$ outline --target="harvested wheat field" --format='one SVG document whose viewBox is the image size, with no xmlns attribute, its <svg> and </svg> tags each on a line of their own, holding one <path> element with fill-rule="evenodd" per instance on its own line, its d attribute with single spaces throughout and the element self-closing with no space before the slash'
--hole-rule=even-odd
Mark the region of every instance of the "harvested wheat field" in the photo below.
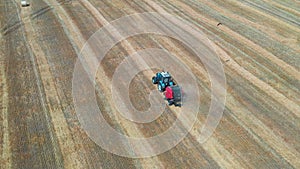
<svg viewBox="0 0 300 169">
<path fill-rule="evenodd" d="M 22 8 L 20 0 L 1 0 L 0 5 L 0 163 L 0 169 L 65 168 L 69 169 L 84 168 L 229 168 L 300 168 L 300 1 L 294 0 L 120 0 L 28 0 L 29 5 Z M 207 69 L 191 49 L 181 42 L 171 37 L 152 33 L 142 34 L 124 38 L 111 48 L 100 63 L 87 62 L 98 66 L 94 91 L 96 102 L 103 117 L 113 129 L 128 137 L 150 138 L 163 133 L 174 124 L 179 114 L 188 112 L 180 112 L 185 106 L 180 107 L 168 106 L 161 93 L 158 100 L 165 108 L 161 116 L 148 123 L 135 123 L 125 118 L 116 107 L 111 88 L 115 72 L 124 59 L 142 50 L 156 48 L 169 52 L 195 75 L 195 83 L 198 87 L 200 100 L 195 122 L 187 135 L 169 150 L 147 157 L 133 158 L 117 154 L 109 151 L 90 138 L 79 119 L 76 109 L 72 87 L 74 69 L 77 61 L 85 61 L 87 57 L 82 57 L 81 52 L 88 39 L 101 28 L 123 17 L 147 12 L 172 15 L 193 26 L 194 30 L 201 32 L 211 41 L 210 45 L 215 51 L 223 66 L 226 79 L 226 99 L 223 114 L 217 126 L 212 135 L 204 142 L 199 141 L 201 129 L 209 114 L 210 104 L 213 100 L 210 76 Z M 152 84 L 151 77 L 163 67 L 150 70 L 142 71 L 135 75 L 128 88 L 129 100 L 138 111 L 146 111 L 151 105 L 149 93 L 158 89 Z M 129 23 L 121 27 L 106 30 L 106 36 L 114 38 L 122 38 L 122 32 L 130 31 L 137 27 L 136 23 Z M 143 149 L 137 149 L 129 142 L 122 140 L 124 147 L 132 146 L 132 153 L 137 153 L 155 149 L 157 145 L 146 142 Z M 161 63 L 160 56 L 149 60 L 138 57 L 134 66 Z M 180 22 L 171 21 L 174 26 L 167 26 L 164 22 L 155 26 L 165 30 L 175 30 L 176 25 L 181 26 Z M 185 130 L 185 124 L 190 120 L 184 119 L 176 132 L 180 133 Z M 185 34 L 192 34 L 191 29 L 181 29 Z M 124 98 L 125 93 L 117 93 L 115 97 Z M 178 73 L 179 77 L 185 77 L 185 73 L 169 72 L 173 74 Z M 101 45 L 108 45 L 108 41 L 100 41 Z M 169 67 L 177 67 L 170 60 Z M 89 88 L 81 88 L 83 93 Z M 121 140 L 111 140 L 117 144 Z M 123 147 L 115 147 L 116 152 Z M 209 68 L 214 70 L 214 64 Z"/>
</svg>

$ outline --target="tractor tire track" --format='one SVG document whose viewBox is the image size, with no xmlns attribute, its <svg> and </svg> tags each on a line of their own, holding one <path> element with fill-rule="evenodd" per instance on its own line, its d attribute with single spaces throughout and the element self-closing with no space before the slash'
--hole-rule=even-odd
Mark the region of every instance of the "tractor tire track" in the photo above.
<svg viewBox="0 0 300 169">
<path fill-rule="evenodd" d="M 288 9 L 285 10 L 289 11 L 292 11 L 298 14 L 299 14 L 300 10 L 299 9 L 300 5 L 299 1 L 295 0 L 285 1 L 277 0 L 272 1 L 275 2 L 273 3 L 277 5 L 275 6 L 279 5 L 277 6 L 281 5 L 279 6 L 286 6 L 284 7 Z"/>
<path fill-rule="evenodd" d="M 85 0 L 81 0 L 83 1 L 80 1 L 90 12 L 96 19 L 99 24 L 104 25 L 109 24 L 109 23 L 94 6 L 87 1 Z M 130 43 L 126 40 L 125 39 L 122 43 L 121 41 L 121 45 L 128 54 L 136 53 L 135 52 L 136 50 L 134 49 Z M 154 158 L 150 158 L 152 159 L 149 161 L 149 159 L 146 165 L 150 164 L 154 164 L 162 166 L 163 165 L 159 164 L 159 160 Z M 118 30 L 111 30 L 111 35 L 117 38 L 122 38 L 120 34 L 119 35 Z M 139 60 L 139 64 L 145 65 L 145 66 L 142 67 L 148 67 L 145 62 L 141 60 Z M 103 74 L 102 75 L 98 75 L 98 77 L 102 77 L 106 75 Z M 149 74 L 148 73 L 148 77 L 151 77 L 153 73 L 151 75 Z M 106 72 L 103 70 L 99 71 L 97 72 Z M 108 80 L 105 84 L 109 84 L 109 82 Z M 140 133 L 139 136 L 144 135 Z M 156 160 L 154 161 L 156 162 L 152 161 L 151 163 L 151 160 Z M 142 85 L 146 86 L 145 84 Z M 107 89 L 108 91 L 110 90 L 108 89 Z M 149 145 L 148 148 L 150 148 Z M 106 85 L 102 85 L 104 86 Z M 113 105 L 112 103 L 111 105 Z M 128 123 L 127 125 L 129 125 Z"/>
<path fill-rule="evenodd" d="M 53 6 L 56 11 L 59 12 L 56 16 L 62 26 L 65 33 L 68 37 L 78 57 L 79 55 L 80 57 L 79 50 L 82 46 L 84 44 L 85 40 L 77 27 L 72 21 L 60 5 L 57 5 L 56 1 L 45 1 L 48 5 Z M 89 153 L 84 156 L 85 160 L 88 164 L 85 165 L 84 168 L 88 166 L 92 167 L 101 168 L 101 166 L 105 166 L 105 164 L 108 164 L 112 166 L 118 166 L 126 164 L 130 167 L 130 163 L 124 162 L 119 164 L 110 160 L 108 160 L 108 157 L 112 159 L 111 155 L 107 156 L 108 153 L 100 149 L 96 146 L 94 144 L 90 139 L 89 140 L 85 134 L 84 133 L 84 137 L 81 138 L 88 142 L 88 146 L 87 144 L 82 142 L 83 145 L 78 145 L 83 148 L 84 147 L 87 151 L 91 151 Z M 94 152 L 94 148 L 99 150 L 98 152 Z M 109 161 L 105 161 L 105 159 L 101 159 L 104 157 Z M 96 92 L 100 90 L 96 88 Z M 103 152 L 103 155 L 98 153 Z M 78 165 L 73 167 L 78 168 Z M 95 159 L 96 156 L 96 161 L 91 159 Z M 115 161 L 117 158 L 119 157 L 115 157 Z M 94 163 L 97 161 L 99 163 Z M 93 156 L 91 155 L 94 154 Z"/>
<path fill-rule="evenodd" d="M 234 67 L 240 71 L 237 72 L 242 73 L 243 73 L 245 78 L 247 79 L 256 86 L 263 89 L 270 97 L 276 98 L 277 101 L 282 104 L 289 110 L 297 117 L 300 117 L 300 111 L 299 113 L 300 108 L 297 104 L 287 98 L 282 94 L 277 91 L 273 88 L 268 85 L 264 82 L 259 79 L 243 68 L 239 66 L 238 65 L 238 64 L 229 57 L 223 58 L 225 57 L 220 56 L 223 61 L 226 62 L 226 60 L 232 60 L 232 62 L 228 62 L 227 66 L 228 65 L 229 66 L 233 63 L 234 63 Z M 166 12 L 165 10 L 160 7 L 156 6 L 160 11 L 158 12 Z M 192 11 L 192 9 L 189 9 L 189 11 Z M 196 16 L 199 17 L 201 16 Z M 203 17 L 202 19 L 204 19 Z M 255 79 L 257 80 L 254 80 Z M 291 106 L 292 105 L 294 106 Z"/>
<path fill-rule="evenodd" d="M 253 11 L 253 13 L 259 14 L 265 17 L 270 19 L 279 24 L 282 24 L 286 26 L 286 27 L 295 31 L 298 32 L 300 31 L 300 28 L 298 26 L 294 25 L 286 24 L 287 23 L 278 18 L 271 15 L 265 13 L 260 10 L 252 8 L 251 7 L 246 5 L 247 4 L 240 2 L 242 1 L 236 0 L 226 0 L 228 1 L 236 4 L 242 8 L 243 8 L 249 11 Z"/>
<path fill-rule="evenodd" d="M 151 76 L 148 77 L 151 78 Z M 100 20 L 99 18 L 98 20 Z M 125 43 L 125 45 L 126 45 L 126 44 Z M 130 48 L 131 48 L 131 47 L 130 46 Z M 126 48 L 125 47 L 125 49 L 126 49 Z M 100 70 L 100 72 L 101 72 L 101 71 Z"/>
<path fill-rule="evenodd" d="M 294 9 L 290 8 L 291 6 L 288 7 L 281 4 L 275 1 L 267 0 L 262 0 L 263 2 L 268 3 L 278 8 L 290 13 L 293 13 L 295 16 L 300 17 L 300 12 Z M 299 5 L 298 6 L 299 8 Z"/>
<path fill-rule="evenodd" d="M 254 28 L 247 25 L 240 24 L 240 23 L 232 19 L 219 14 L 210 8 L 197 1 L 189 1 L 190 7 L 196 11 L 207 17 L 216 19 L 220 22 L 224 23 L 228 27 L 229 27 L 236 32 L 246 37 L 255 43 L 261 46 L 270 52 L 274 55 L 299 70 L 299 60 L 295 59 L 298 57 L 298 53 L 290 48 L 289 48 L 281 43 L 272 39 L 264 34 L 259 30 L 254 29 Z M 289 27 L 286 27 L 285 25 L 274 22 L 271 27 L 272 31 L 275 31 L 279 32 L 285 36 L 291 36 L 292 31 L 295 36 L 299 35 L 299 30 L 293 30 Z M 254 16 L 258 16 L 259 19 L 253 19 L 253 16 L 249 17 L 257 22 L 264 23 L 266 19 L 269 24 L 271 19 L 265 17 L 270 17 L 269 15 L 263 16 L 257 14 Z M 248 6 L 238 6 L 246 11 L 248 10 Z M 212 29 L 216 29 L 216 26 L 213 26 Z M 247 15 L 244 11 L 244 16 L 248 16 Z M 254 11 L 248 11 L 252 14 Z M 229 1 L 229 3 L 233 3 L 235 5 L 233 2 Z M 280 24 L 277 27 L 276 24 Z M 284 30 L 290 31 L 288 32 L 282 30 Z M 250 8 L 251 10 L 254 8 Z M 234 43 L 236 42 L 231 42 Z M 239 48 L 242 49 L 244 48 Z"/>
<path fill-rule="evenodd" d="M 47 114 L 48 112 L 47 107 L 43 94 L 43 86 L 41 82 L 40 76 L 36 63 L 36 61 L 31 50 L 29 44 L 25 43 L 24 44 L 25 49 L 29 56 L 30 62 L 29 60 L 33 73 L 35 81 L 36 79 L 37 93 L 38 97 L 43 113 L 41 114 L 45 115 L 46 121 L 47 119 L 46 125 L 51 139 L 46 141 L 52 142 L 51 143 L 51 152 L 50 150 L 48 154 L 46 151 L 43 152 L 41 157 L 32 157 L 38 161 L 34 161 L 34 163 L 42 163 L 39 158 L 44 158 L 49 155 L 54 157 L 54 161 L 50 160 L 48 161 L 50 162 L 54 162 L 55 166 L 59 166 L 61 163 L 57 157 L 59 157 L 59 150 L 56 146 L 55 139 L 48 115 Z M 12 147 L 13 151 L 12 154 L 12 161 L 11 159 L 13 166 L 11 167 L 15 167 L 18 165 L 22 165 L 22 167 L 28 167 L 29 162 L 33 160 L 31 159 L 25 159 L 31 156 L 28 154 L 33 152 L 27 152 L 29 151 L 23 152 L 18 152 L 20 151 L 15 149 L 17 148 L 16 147 Z M 26 133 L 13 133 L 12 135 L 15 140 L 16 136 L 19 139 L 24 139 L 22 135 L 26 134 L 28 138 L 32 141 L 37 142 L 34 135 L 30 135 Z M 15 7 L 18 20 L 18 22 L 23 22 L 21 18 L 20 10 L 16 2 L 12 0 L 12 3 Z M 20 31 L 20 37 L 24 43 L 27 42 L 26 33 L 22 27 Z M 16 157 L 15 153 L 23 153 L 21 157 L 20 155 L 16 161 Z M 15 108 L 11 108 L 10 113 L 15 113 L 11 111 L 15 110 Z M 31 142 L 29 142 L 21 146 L 25 146 Z M 22 127 L 23 124 L 17 124 L 21 127 Z M 16 66 L 16 71 L 18 67 Z M 9 121 L 13 123 L 15 122 L 11 121 Z M 22 116 L 22 113 L 19 115 Z M 11 117 L 8 119 L 11 120 Z M 14 124 L 11 124 L 10 127 Z M 17 147 L 18 150 L 20 148 L 18 147 Z M 21 111 L 25 111 L 27 110 L 23 110 Z M 18 120 L 19 116 L 18 118 L 15 120 Z M 33 125 L 37 125 L 39 124 L 35 124 Z M 33 165 L 32 162 L 31 165 Z M 45 136 L 40 136 L 43 137 Z"/>
<path fill-rule="evenodd" d="M 250 20 L 248 18 L 242 17 L 242 14 L 238 13 L 237 12 L 233 10 L 229 10 L 220 4 L 216 2 L 205 0 L 203 3 L 221 14 L 225 15 L 243 23 L 251 26 L 258 30 L 262 31 L 263 33 L 277 41 L 284 43 L 289 47 L 297 52 L 299 51 L 300 53 L 300 49 L 297 44 L 297 40 L 294 36 L 290 35 L 289 38 L 286 37 L 280 34 L 275 31 L 271 31 L 270 27 L 266 27 L 269 26 L 273 26 L 269 24 L 267 26 L 265 25 L 260 25 L 260 24 Z M 238 34 L 238 36 L 242 38 L 241 41 L 242 42 L 247 46 L 249 45 L 251 48 L 257 50 L 261 55 L 266 56 L 271 61 L 275 63 L 279 66 L 282 67 L 286 67 L 284 70 L 288 72 L 292 75 L 299 80 L 299 72 L 292 67 L 288 64 L 275 56 L 260 46 L 256 44 L 247 38 L 242 36 Z M 225 23 L 225 28 L 227 29 L 228 28 Z M 220 27 L 221 31 L 224 27 Z M 233 33 L 237 34 L 236 32 Z M 291 68 L 292 70 L 289 69 Z"/>
<path fill-rule="evenodd" d="M 287 150 L 287 151 L 294 152 L 295 154 L 296 150 L 290 147 L 289 146 L 289 145 L 282 144 L 282 146 L 285 146 Z M 196 68 L 200 67 L 200 66 L 196 64 L 198 63 L 189 63 L 188 65 L 194 65 L 196 66 L 192 66 Z M 178 47 L 166 47 L 168 50 L 173 49 L 178 49 Z M 259 132 L 259 130 L 254 130 L 255 132 L 250 132 L 251 135 L 257 135 L 254 133 L 257 132 Z M 204 75 L 205 71 L 203 73 L 203 70 L 199 69 L 197 70 L 201 73 L 200 74 Z M 240 112 L 240 110 L 236 109 L 235 109 L 236 110 L 231 113 L 235 114 L 236 112 Z M 282 140 L 281 138 L 275 137 L 274 141 L 275 140 Z M 267 126 L 263 125 L 262 128 L 268 128 Z M 245 128 L 246 131 L 249 131 L 250 127 L 249 128 Z M 261 121 L 256 118 L 255 117 L 255 121 Z M 202 79 L 206 78 L 201 76 L 200 75 L 201 79 Z M 278 155 L 274 153 L 275 156 L 279 156 Z M 182 56 L 187 56 L 187 54 L 186 54 Z M 227 106 L 230 108 L 231 110 L 231 106 Z M 190 60 L 192 59 L 188 59 L 186 60 Z M 263 146 L 266 144 L 262 144 Z M 271 135 L 270 138 L 272 138 Z M 165 44 L 167 43 L 162 43 Z M 252 119 L 254 118 L 253 116 Z M 177 53 L 176 51 L 175 53 Z M 179 51 L 178 53 L 180 53 Z M 233 102 L 232 100 L 231 102 Z M 208 85 L 209 87 L 209 84 Z"/>
<path fill-rule="evenodd" d="M 216 140 L 211 138 L 212 140 L 213 141 L 208 141 L 207 145 L 204 147 L 209 146 L 210 148 L 214 148 L 209 151 L 209 149 L 206 149 L 210 155 L 210 156 L 214 158 L 216 157 L 215 161 L 220 165 L 224 167 L 225 166 L 229 167 L 230 166 L 235 166 L 235 168 L 242 168 L 240 164 L 235 160 L 234 161 L 231 155 L 230 157 L 230 153 L 225 153 L 227 151 L 221 146 L 218 146 L 212 144 L 215 143 L 219 143 Z M 197 138 L 200 134 L 199 132 L 192 132 L 193 137 Z M 228 156 L 226 160 L 221 154 L 217 153 L 218 152 L 223 152 Z M 229 159 L 233 160 L 230 162 Z M 217 151 L 215 149 L 217 146 Z M 223 159 L 225 160 L 219 160 L 222 159 Z M 173 110 L 172 110 L 173 112 L 175 111 Z M 178 112 L 177 113 L 178 115 Z M 218 157 L 220 158 L 217 158 Z"/>
<path fill-rule="evenodd" d="M 284 22 L 291 24 L 289 25 L 294 25 L 298 27 L 300 26 L 300 22 L 298 21 L 293 20 L 289 18 L 276 13 L 272 11 L 268 8 L 263 6 L 264 5 L 259 5 L 250 1 L 244 0 L 240 1 L 245 4 L 249 4 L 249 6 L 251 6 L 255 8 L 265 12 L 272 15 L 273 16 L 275 16 Z"/>
<path fill-rule="evenodd" d="M 273 61 L 279 65 L 283 65 L 282 64 L 285 66 L 279 66 L 283 69 L 292 75 L 297 79 L 299 79 L 299 74 L 298 70 L 297 70 L 290 65 L 289 65 L 281 59 L 275 58 L 278 57 L 271 53 L 272 52 L 268 50 L 263 48 L 264 47 L 258 47 L 257 42 L 252 39 L 248 39 L 250 38 L 244 35 L 246 34 L 240 32 L 234 31 L 236 32 L 232 31 L 231 30 L 234 30 L 230 25 L 224 25 L 219 28 L 222 32 L 225 31 L 229 33 L 238 40 L 240 39 L 238 38 L 242 38 L 242 42 L 243 42 L 248 45 L 247 43 L 250 43 L 250 47 L 254 50 L 256 50 L 260 51 L 258 52 L 267 56 L 268 60 L 273 59 L 276 61 Z M 212 25 L 217 25 L 218 22 L 216 21 L 211 21 L 202 16 L 201 16 L 195 12 L 191 13 L 193 12 L 187 11 L 193 16 L 195 16 L 192 18 L 196 18 L 200 17 L 202 20 L 206 21 L 204 23 L 209 25 L 210 28 L 214 29 Z M 196 11 L 196 8 L 193 8 L 194 4 L 194 3 L 191 2 L 190 7 L 187 7 L 193 11 Z M 210 19 L 216 20 L 217 16 L 215 16 L 209 15 Z M 180 3 L 184 6 L 188 6 L 187 5 Z M 197 3 L 197 5 L 202 5 L 198 3 Z M 192 17 L 188 16 L 186 17 L 190 18 Z M 230 29 L 232 29 L 230 30 L 227 30 L 227 28 Z M 229 31 L 233 32 L 231 33 L 227 31 Z M 211 33 L 210 31 L 206 30 L 207 31 Z M 246 40 L 246 42 L 243 41 Z"/>
<path fill-rule="evenodd" d="M 84 38 L 77 35 L 78 38 L 79 36 L 79 40 L 77 39 L 79 42 L 80 43 L 76 46 L 83 46 L 83 45 L 85 42 L 86 41 L 82 39 Z M 76 26 L 73 24 L 71 24 L 74 30 L 74 27 L 75 29 L 76 31 L 74 32 L 81 32 L 78 30 L 76 30 L 78 28 L 75 28 Z M 105 22 L 104 18 L 100 18 L 100 19 L 98 18 L 98 21 L 101 19 L 104 19 L 99 22 L 103 21 Z M 84 4 L 86 5 L 91 8 L 90 4 Z M 93 65 L 95 63 L 88 63 L 89 66 L 89 64 Z M 98 76 L 101 77 L 105 77 L 105 75 L 100 75 L 102 76 Z M 103 72 L 105 71 L 101 71 L 101 69 L 97 72 Z M 65 13 L 65 17 L 66 16 L 68 15 L 64 12 L 61 13 Z M 55 4 L 55 2 L 52 2 L 52 4 Z M 158 164 L 157 162 L 159 161 L 156 161 L 157 166 Z M 125 127 L 124 127 L 125 129 L 127 128 Z M 102 81 L 104 80 L 103 78 Z M 129 132 L 131 131 L 126 131 Z M 97 16 L 99 17 L 99 15 Z M 112 103 L 111 105 L 113 105 Z"/>
<path fill-rule="evenodd" d="M 8 121 L 8 99 L 7 80 L 7 75 L 6 77 L 7 71 L 6 60 L 4 55 L 6 55 L 2 51 L 2 49 L 0 49 L 0 84 L 1 88 L 0 97 L 0 103 L 1 116 L 0 120 L 2 123 L 1 128 L 2 132 L 0 136 L 0 143 L 2 143 L 2 145 L 0 148 L 1 155 L 1 159 L 0 163 L 3 168 L 10 169 L 11 167 L 11 154 L 10 137 Z M 3 41 L 0 42 L 1 46 Z"/>
<path fill-rule="evenodd" d="M 227 2 L 217 0 L 213 2 L 208 2 L 204 1 L 203 3 L 207 4 L 208 3 L 211 8 L 217 10 L 221 14 L 225 16 L 230 16 L 235 19 L 238 20 L 246 25 L 249 25 L 258 30 L 264 33 L 273 39 L 279 42 L 284 45 L 289 46 L 289 47 L 297 52 L 299 51 L 299 45 L 297 45 L 297 38 L 299 34 L 299 31 L 297 31 L 285 26 L 284 24 L 279 24 L 278 22 L 274 22 L 272 19 L 268 18 L 268 15 L 263 16 L 255 13 L 246 8 L 241 7 L 240 5 L 236 3 L 231 1 Z M 231 24 L 230 24 L 222 21 L 224 25 L 231 26 Z M 221 9 L 216 9 L 219 8 Z"/>
<path fill-rule="evenodd" d="M 157 63 L 159 63 L 158 61 Z M 101 70 L 100 72 L 102 72 Z M 99 76 L 100 76 L 100 75 L 99 74 Z M 237 166 L 237 168 L 238 168 L 238 167 Z"/>
<path fill-rule="evenodd" d="M 298 160 L 297 161 L 297 156 L 300 156 L 299 152 L 298 152 L 293 148 L 288 145 L 284 144 L 284 143 L 283 139 L 278 137 L 273 133 L 271 129 L 270 129 L 254 116 L 253 116 L 251 112 L 245 114 L 247 114 L 245 117 L 244 113 L 248 111 L 245 110 L 241 111 L 233 111 L 241 114 L 239 114 L 235 115 L 239 118 L 240 118 L 244 119 L 240 121 L 242 121 L 248 125 L 252 125 L 246 128 L 248 128 L 252 130 L 256 134 L 260 136 L 264 140 L 268 142 L 270 146 L 274 148 L 277 152 L 277 153 L 281 155 L 291 164 L 296 168 L 300 166 L 300 164 Z M 245 77 L 244 73 L 245 74 L 249 74 L 247 72 L 242 69 L 238 68 L 237 64 L 233 62 L 230 62 L 234 65 L 232 65 L 232 69 L 243 77 Z M 221 52 L 219 56 L 227 58 L 229 57 L 227 54 L 218 47 L 217 48 L 218 52 Z M 251 77 L 251 75 L 248 75 L 249 78 L 244 78 L 250 81 L 255 79 L 255 77 Z M 263 85 L 265 85 L 264 89 L 267 89 L 263 91 L 268 91 L 268 86 L 266 85 L 262 82 L 259 83 Z M 300 109 L 295 109 L 295 112 L 291 111 L 297 115 L 296 113 L 300 113 L 299 112 Z M 232 100 L 229 104 L 235 101 Z"/>
<path fill-rule="evenodd" d="M 35 38 L 39 36 L 38 34 L 32 34 L 36 36 L 28 35 L 31 33 L 36 32 L 31 22 L 30 21 L 24 24 L 25 31 L 27 32 L 27 38 L 31 43 L 31 48 L 34 56 L 40 56 L 35 58 L 37 68 L 40 72 L 41 82 L 43 84 L 45 95 L 46 101 L 45 99 L 45 104 L 49 105 L 49 111 L 54 129 L 56 137 L 58 140 L 58 144 L 63 155 L 64 161 L 64 168 L 84 168 L 81 161 L 79 161 L 79 157 L 75 149 L 76 147 L 72 138 L 69 128 L 65 119 L 64 114 L 61 108 L 61 102 L 58 93 L 56 85 L 48 63 L 46 55 L 40 47 Z"/>
<path fill-rule="evenodd" d="M 1 115 L 0 122 L 2 122 L 0 130 L 1 130 L 0 139 L 0 143 L 2 144 L 0 147 L 1 158 L 0 163 L 3 168 L 11 169 L 11 152 L 10 139 L 10 135 L 8 121 L 8 99 L 7 78 L 7 68 L 6 64 L 7 60 L 5 54 L 5 47 L 6 39 L 3 39 L 1 31 L 0 38 L 0 46 L 1 44 L 0 53 L 0 88 L 1 86 L 0 95 L 0 107 Z M 7 13 L 8 10 L 6 4 L 3 4 L 4 7 L 0 7 L 1 9 L 4 8 L 5 12 L 1 12 L 0 12 L 4 17 L 4 13 Z"/>
<path fill-rule="evenodd" d="M 250 82 L 259 87 L 258 84 L 265 86 L 262 88 L 266 90 L 262 90 L 264 91 L 268 91 L 269 90 L 271 98 L 275 94 L 272 92 L 277 92 L 273 89 L 269 88 L 269 86 L 265 84 L 257 79 L 257 81 L 260 83 L 256 84 L 252 83 L 256 81 L 256 80 L 252 80 L 256 78 L 256 77 L 252 75 L 237 64 L 236 62 L 232 61 L 231 62 L 227 64 L 232 64 L 231 70 L 232 69 L 233 69 L 241 75 Z M 298 166 L 299 164 L 296 159 L 296 161 L 295 161 L 297 154 L 295 157 L 294 155 L 299 153 L 296 150 L 292 149 L 289 147 L 284 148 L 279 146 L 280 145 L 276 145 L 275 148 L 279 147 L 278 150 L 283 150 L 285 151 L 280 151 L 277 153 L 283 153 L 283 156 L 290 162 L 295 166 Z M 215 46 L 215 47 L 220 55 L 219 55 L 224 62 L 230 58 L 225 52 L 219 53 L 222 51 L 219 47 Z M 296 104 L 291 104 L 297 106 L 293 109 L 289 109 L 298 117 L 299 117 L 299 109 Z M 157 11 L 164 13 L 165 11 L 160 7 L 156 5 L 158 4 L 153 4 L 153 7 L 157 9 Z M 264 123 L 260 123 L 263 127 L 259 130 L 255 131 L 259 133 L 260 130 L 263 129 L 267 129 L 267 127 L 261 124 L 263 124 Z M 275 137 L 274 139 L 269 139 L 272 140 L 279 140 L 274 143 L 281 142 L 280 139 Z M 278 96 L 283 98 L 280 100 L 284 101 L 287 98 L 284 98 L 284 96 L 279 94 L 280 95 Z M 263 134 L 271 133 L 273 133 L 269 131 Z M 266 137 L 265 139 L 272 138 L 271 135 L 270 137 Z M 290 105 L 290 103 L 286 104 L 287 105 L 291 106 Z M 286 106 L 286 108 L 290 108 L 287 106 Z M 243 74 L 247 74 L 248 75 L 243 75 Z M 255 117 L 252 118 L 254 118 L 258 121 Z M 276 101 L 278 99 L 277 97 Z M 248 78 L 251 77 L 250 79 Z"/>
<path fill-rule="evenodd" d="M 297 1 L 273 1 L 266 0 L 251 2 L 232 0 L 224 1 L 235 7 L 228 6 L 217 0 L 213 2 L 188 0 L 184 1 L 173 0 L 169 2 L 157 0 L 134 1 L 122 0 L 108 1 L 84 0 L 74 1 L 69 4 L 55 0 L 36 1 L 29 8 L 19 8 L 15 1 L 5 1 L 5 14 L 9 15 L 13 5 L 17 10 L 16 24 L 1 31 L 0 39 L 9 51 L 0 52 L 0 117 L 1 143 L 0 152 L 2 156 L 0 168 L 122 168 L 273 168 L 296 168 L 300 167 L 296 157 L 300 156 L 299 135 L 299 87 L 300 76 L 297 55 L 299 49 L 296 38 L 300 30 L 292 21 L 296 21 L 294 17 L 286 20 L 287 15 L 299 16 L 299 10 L 291 5 Z M 119 63 L 128 55 L 149 47 L 154 47 L 174 53 L 179 60 L 191 69 L 201 90 L 201 105 L 197 121 L 189 135 L 179 144 L 169 151 L 155 157 L 143 159 L 132 159 L 119 157 L 106 151 L 91 141 L 81 128 L 76 115 L 70 90 L 70 75 L 76 59 L 80 59 L 88 69 L 95 64 L 86 62 L 85 58 L 80 55 L 80 50 L 88 38 L 99 28 L 125 15 L 150 11 L 155 12 L 168 12 L 183 18 L 204 32 L 215 42 L 214 46 L 224 64 L 228 83 L 228 97 L 223 117 L 213 136 L 205 144 L 199 144 L 200 128 L 205 120 L 210 98 L 210 84 L 207 72 L 189 49 L 169 38 L 150 35 L 128 38 L 117 45 L 109 52 L 97 72 L 96 91 L 98 104 L 107 122 L 123 135 L 139 137 L 150 137 L 164 132 L 169 127 L 179 114 L 178 108 L 167 108 L 166 113 L 154 122 L 146 125 L 133 124 L 125 120 L 115 108 L 110 89 L 112 74 Z M 149 80 L 154 72 L 148 71 L 140 74 L 131 82 L 135 90 L 131 95 L 133 102 L 142 109 L 147 107 L 148 98 L 146 97 L 153 86 Z M 261 44 L 263 41 L 267 43 L 277 42 L 274 46 L 283 45 L 284 48 L 273 49 L 268 45 Z M 146 67 L 149 60 L 137 60 L 132 65 L 138 66 L 139 62 Z M 110 31 L 111 37 L 122 38 L 116 29 Z M 270 4 L 275 6 L 274 11 L 264 11 L 261 7 L 270 9 Z M 256 40 L 258 34 L 263 36 L 261 41 Z M 150 62 L 160 62 L 159 57 Z M 216 27 L 217 22 L 222 22 L 222 26 Z M 153 148 L 149 145 L 144 146 L 148 149 Z M 233 12 L 236 10 L 245 10 L 242 12 Z M 130 145 L 124 141 L 125 147 Z M 264 26 L 262 20 L 267 20 Z M 250 37 L 251 32 L 256 37 Z M 182 126 L 187 125 L 182 120 Z M 58 44 L 57 40 L 64 42 Z M 254 18 L 260 15 L 259 19 Z"/>
</svg>

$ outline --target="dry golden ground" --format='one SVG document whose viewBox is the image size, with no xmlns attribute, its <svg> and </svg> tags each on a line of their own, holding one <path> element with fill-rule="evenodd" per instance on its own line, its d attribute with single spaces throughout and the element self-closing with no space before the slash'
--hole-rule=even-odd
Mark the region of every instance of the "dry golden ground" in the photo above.
<svg viewBox="0 0 300 169">
<path fill-rule="evenodd" d="M 34 1 L 28 8 L 21 8 L 18 0 L 7 0 L 0 3 L 0 138 L 1 168 L 170 168 L 300 168 L 300 93 L 299 89 L 300 83 L 300 5 L 298 1 L 290 0 L 283 1 L 279 0 L 198 0 L 172 0 L 168 1 L 158 0 L 78 0 L 70 2 L 55 0 Z M 223 117 L 213 136 L 203 145 L 197 139 L 202 125 L 206 118 L 210 101 L 210 84 L 207 72 L 200 61 L 185 46 L 171 38 L 155 35 L 141 35 L 124 40 L 109 51 L 97 72 L 97 98 L 98 104 L 105 118 L 113 128 L 129 136 L 147 137 L 161 133 L 173 123 L 179 110 L 169 107 L 161 118 L 146 125 L 134 124 L 123 118 L 114 107 L 110 89 L 111 80 L 115 69 L 125 56 L 146 48 L 163 48 L 176 54 L 177 58 L 190 68 L 196 76 L 201 94 L 200 110 L 195 126 L 186 138 L 174 148 L 158 156 L 142 159 L 134 159 L 117 156 L 106 151 L 90 140 L 79 124 L 74 108 L 72 94 L 72 72 L 81 48 L 89 37 L 104 25 L 123 16 L 143 12 L 167 12 L 185 19 L 205 33 L 213 43 L 224 65 L 227 81 L 227 99 Z M 150 79 L 153 72 L 149 71 L 140 74 L 131 82 L 130 99 L 139 110 L 149 106 L 148 94 L 153 88 Z M 121 36 L 116 33 L 111 35 L 115 37 Z"/>
</svg>

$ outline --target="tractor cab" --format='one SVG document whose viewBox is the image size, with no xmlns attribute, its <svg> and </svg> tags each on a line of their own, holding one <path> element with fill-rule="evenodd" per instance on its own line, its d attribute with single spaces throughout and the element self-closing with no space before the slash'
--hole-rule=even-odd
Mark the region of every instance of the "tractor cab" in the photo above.
<svg viewBox="0 0 300 169">
<path fill-rule="evenodd" d="M 169 73 L 163 72 L 161 74 L 161 81 L 163 81 L 163 83 L 167 83 L 165 84 L 172 82 L 173 81 L 171 75 Z"/>
<path fill-rule="evenodd" d="M 181 87 L 177 86 L 170 86 L 166 87 L 165 93 L 165 97 L 168 102 L 169 105 L 173 105 L 174 104 L 176 106 L 181 106 L 182 98 L 182 92 Z"/>
<path fill-rule="evenodd" d="M 158 86 L 158 90 L 161 92 L 165 91 L 166 87 L 175 85 L 171 76 L 168 72 L 160 72 L 155 74 L 157 75 L 153 77 L 152 78 L 152 82 L 153 84 L 157 84 Z"/>
</svg>

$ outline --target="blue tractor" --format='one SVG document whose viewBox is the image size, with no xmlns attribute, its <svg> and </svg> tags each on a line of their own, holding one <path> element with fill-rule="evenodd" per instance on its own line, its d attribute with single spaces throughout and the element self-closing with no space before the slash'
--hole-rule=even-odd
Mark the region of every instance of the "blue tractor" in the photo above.
<svg viewBox="0 0 300 169">
<path fill-rule="evenodd" d="M 164 92 L 166 88 L 166 87 L 175 85 L 175 84 L 171 76 L 168 72 L 159 72 L 155 74 L 157 75 L 153 77 L 152 78 L 152 82 L 153 84 L 157 84 L 158 88 L 158 89 L 160 92 Z"/>
</svg>

